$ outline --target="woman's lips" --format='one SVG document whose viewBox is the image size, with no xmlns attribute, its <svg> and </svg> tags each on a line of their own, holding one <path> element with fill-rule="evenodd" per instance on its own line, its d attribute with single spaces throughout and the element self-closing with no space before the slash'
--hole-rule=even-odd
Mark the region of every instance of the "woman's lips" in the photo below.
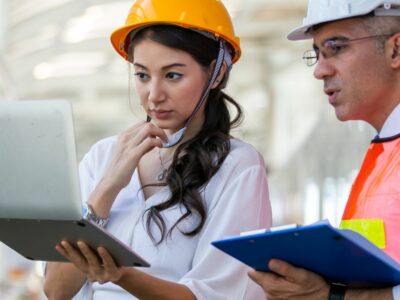
<svg viewBox="0 0 400 300">
<path fill-rule="evenodd" d="M 170 116 L 172 112 L 171 110 L 152 110 L 152 114 L 154 118 L 162 120 L 164 119 L 168 119 Z"/>
</svg>

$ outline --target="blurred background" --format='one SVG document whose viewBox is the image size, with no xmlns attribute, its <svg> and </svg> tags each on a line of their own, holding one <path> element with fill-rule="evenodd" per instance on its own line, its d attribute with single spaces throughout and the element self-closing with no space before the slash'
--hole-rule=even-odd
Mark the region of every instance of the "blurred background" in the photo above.
<svg viewBox="0 0 400 300">
<path fill-rule="evenodd" d="M 285 37 L 289 30 L 300 25 L 306 10 L 306 0 L 223 0 L 233 17 L 237 35 L 241 38 L 243 57 L 234 67 L 227 90 L 244 108 L 245 120 L 242 126 L 234 132 L 236 136 L 254 145 L 263 154 L 267 167 L 275 226 L 287 223 L 307 224 L 320 219 L 329 219 L 334 225 L 338 224 L 352 182 L 373 132 L 367 124 L 356 122 L 341 123 L 336 120 L 334 113 L 322 91 L 322 84 L 312 78 L 313 68 L 306 67 L 301 59 L 303 52 L 311 47 L 311 42 L 287 42 Z M 109 42 L 109 35 L 113 29 L 123 24 L 132 1 L 100 0 L 0 0 L 0 100 L 65 99 L 73 103 L 78 155 L 80 159 L 94 142 L 104 137 L 116 134 L 138 120 L 131 111 L 129 101 L 128 66 L 113 50 Z M 0 300 L 31 299 L 45 299 L 41 291 L 41 264 L 30 262 L 0 243 Z"/>
</svg>

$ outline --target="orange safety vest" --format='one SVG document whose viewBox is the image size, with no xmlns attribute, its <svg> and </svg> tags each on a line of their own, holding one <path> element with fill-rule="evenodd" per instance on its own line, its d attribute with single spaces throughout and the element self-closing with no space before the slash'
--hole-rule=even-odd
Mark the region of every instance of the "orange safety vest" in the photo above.
<svg viewBox="0 0 400 300">
<path fill-rule="evenodd" d="M 381 219 L 383 222 L 383 227 L 386 243 L 383 250 L 393 258 L 400 262 L 400 134 L 392 138 L 378 139 L 373 140 L 370 145 L 358 175 L 354 183 L 343 215 L 342 220 L 369 219 Z"/>
</svg>

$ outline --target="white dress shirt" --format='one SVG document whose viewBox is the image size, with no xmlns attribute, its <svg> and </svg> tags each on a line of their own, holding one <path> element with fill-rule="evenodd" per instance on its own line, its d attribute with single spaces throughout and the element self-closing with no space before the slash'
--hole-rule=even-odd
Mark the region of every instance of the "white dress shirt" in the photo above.
<svg viewBox="0 0 400 300">
<path fill-rule="evenodd" d="M 378 134 L 379 138 L 385 138 L 392 137 L 396 135 L 400 134 L 400 103 L 392 112 L 386 120 L 382 128 Z"/>
</svg>

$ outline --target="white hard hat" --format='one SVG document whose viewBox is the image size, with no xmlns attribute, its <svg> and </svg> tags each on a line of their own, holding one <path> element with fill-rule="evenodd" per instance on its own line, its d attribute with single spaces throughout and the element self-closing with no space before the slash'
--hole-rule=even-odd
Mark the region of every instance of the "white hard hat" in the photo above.
<svg viewBox="0 0 400 300">
<path fill-rule="evenodd" d="M 375 16 L 400 16 L 400 0 L 309 0 L 307 16 L 303 20 L 303 25 L 290 32 L 287 37 L 290 40 L 300 40 L 312 38 L 312 37 L 308 31 L 312 27 L 319 24 L 327 22 L 365 15 L 373 12 Z"/>
</svg>

